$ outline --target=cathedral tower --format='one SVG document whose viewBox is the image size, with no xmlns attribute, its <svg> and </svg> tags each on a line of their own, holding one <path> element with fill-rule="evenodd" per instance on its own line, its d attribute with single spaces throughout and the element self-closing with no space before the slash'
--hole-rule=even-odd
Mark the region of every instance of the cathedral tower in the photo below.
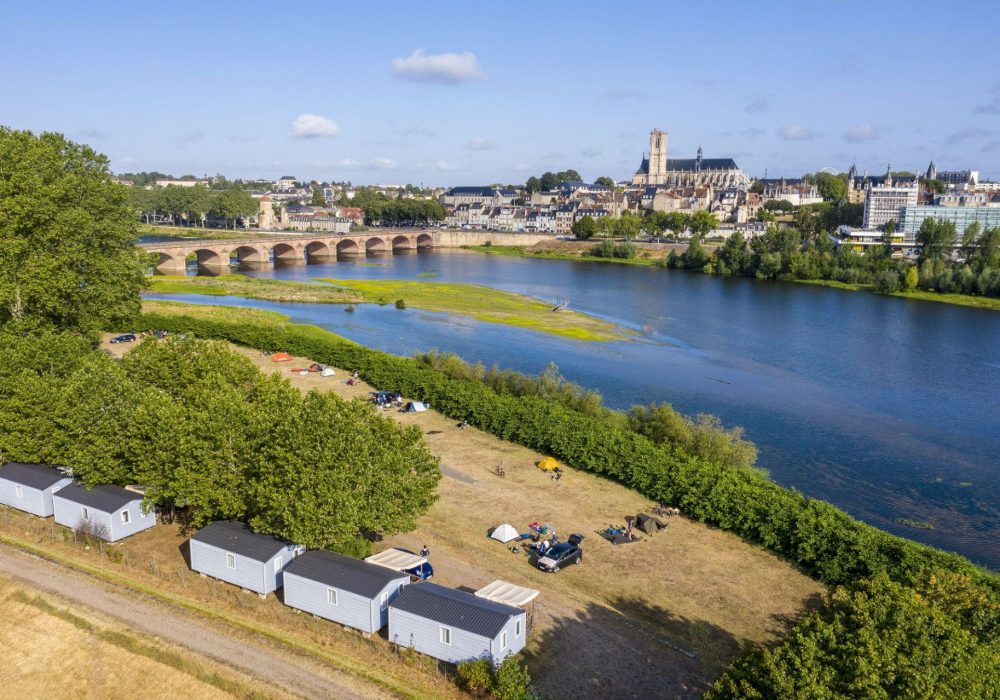
<svg viewBox="0 0 1000 700">
<path fill-rule="evenodd" d="M 668 136 L 666 132 L 657 129 L 653 129 L 650 134 L 650 140 L 648 177 L 647 184 L 665 184 L 667 180 L 667 170 Z"/>
</svg>

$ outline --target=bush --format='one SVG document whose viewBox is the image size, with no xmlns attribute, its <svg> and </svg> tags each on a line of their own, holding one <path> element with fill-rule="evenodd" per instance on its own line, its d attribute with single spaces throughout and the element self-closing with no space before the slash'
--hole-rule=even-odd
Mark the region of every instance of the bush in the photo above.
<svg viewBox="0 0 1000 700">
<path fill-rule="evenodd" d="M 883 293 L 893 293 L 899 291 L 900 287 L 900 281 L 899 274 L 894 270 L 885 270 L 876 277 L 874 287 L 875 291 Z"/>
<path fill-rule="evenodd" d="M 406 304 L 404 300 L 402 299 L 397 299 L 395 303 L 395 308 L 398 309 L 406 309 Z"/>
<path fill-rule="evenodd" d="M 526 668 L 520 664 L 515 656 L 507 656 L 498 666 L 494 666 L 491 660 L 486 657 L 460 663 L 457 668 L 457 674 L 461 687 L 479 697 L 487 693 L 498 700 L 534 700 L 538 697 L 531 687 L 531 680 Z"/>
</svg>

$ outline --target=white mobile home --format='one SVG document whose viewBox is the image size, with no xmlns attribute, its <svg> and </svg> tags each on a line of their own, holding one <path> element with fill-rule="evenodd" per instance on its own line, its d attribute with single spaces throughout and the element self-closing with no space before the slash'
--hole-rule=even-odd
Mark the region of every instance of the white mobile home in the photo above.
<svg viewBox="0 0 1000 700">
<path fill-rule="evenodd" d="M 155 512 L 144 512 L 142 506 L 143 496 L 137 492 L 111 485 L 95 485 L 91 490 L 75 482 L 62 488 L 52 496 L 55 522 L 75 530 L 85 528 L 95 535 L 110 542 L 114 542 L 146 529 L 152 528 L 155 524 Z"/>
<path fill-rule="evenodd" d="M 485 657 L 498 664 L 507 656 L 524 649 L 526 638 L 526 614 L 524 610 L 492 602 L 465 592 L 430 583 L 418 583 L 404 588 L 389 606 L 389 640 L 398 645 L 410 648 L 438 659 L 453 663 Z"/>
<path fill-rule="evenodd" d="M 8 463 L 0 467 L 0 503 L 16 508 L 41 517 L 53 516 L 53 494 L 73 482 L 73 479 L 55 467 L 36 464 Z"/>
<path fill-rule="evenodd" d="M 283 586 L 283 570 L 304 549 L 271 536 L 254 533 L 246 524 L 233 521 L 219 521 L 207 525 L 190 538 L 190 563 L 193 570 L 255 592 L 263 596 Z"/>
<path fill-rule="evenodd" d="M 286 605 L 368 633 L 375 633 L 388 623 L 388 607 L 405 585 L 409 585 L 410 575 L 339 554 L 322 550 L 314 550 L 300 556 L 284 571 L 284 601 Z"/>
</svg>

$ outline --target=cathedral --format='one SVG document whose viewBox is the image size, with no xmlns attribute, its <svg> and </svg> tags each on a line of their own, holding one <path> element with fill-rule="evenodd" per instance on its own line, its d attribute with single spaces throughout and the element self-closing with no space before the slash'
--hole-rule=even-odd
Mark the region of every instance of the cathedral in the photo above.
<svg viewBox="0 0 1000 700">
<path fill-rule="evenodd" d="M 668 134 L 655 128 L 650 134 L 650 146 L 648 156 L 643 158 L 639 167 L 632 179 L 632 184 L 643 185 L 665 185 L 677 187 L 689 187 L 710 185 L 714 188 L 741 187 L 748 187 L 750 183 L 749 177 L 738 167 L 732 158 L 704 158 L 701 146 L 695 159 L 671 159 L 667 158 L 668 148 Z"/>
</svg>

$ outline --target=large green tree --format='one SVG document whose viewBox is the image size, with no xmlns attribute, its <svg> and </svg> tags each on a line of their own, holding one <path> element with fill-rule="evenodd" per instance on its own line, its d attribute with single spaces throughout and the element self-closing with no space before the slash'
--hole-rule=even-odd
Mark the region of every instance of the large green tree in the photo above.
<svg viewBox="0 0 1000 700">
<path fill-rule="evenodd" d="M 931 218 L 925 218 L 916 235 L 916 243 L 921 247 L 921 258 L 925 260 L 938 261 L 950 256 L 957 237 L 955 222 Z"/>
<path fill-rule="evenodd" d="M 220 217 L 232 222 L 235 231 L 237 224 L 237 220 L 241 217 L 249 216 L 257 212 L 258 208 L 257 200 L 248 193 L 240 189 L 233 188 L 220 193 L 213 204 L 213 210 Z"/>
<path fill-rule="evenodd" d="M 702 237 L 715 229 L 718 225 L 718 221 L 716 217 L 706 210 L 700 210 L 693 213 L 688 223 L 689 228 L 694 236 Z"/>
<path fill-rule="evenodd" d="M 597 232 L 597 224 L 591 216 L 586 215 L 574 221 L 571 228 L 572 232 L 577 239 L 583 240 L 587 240 L 593 237 Z"/>
<path fill-rule="evenodd" d="M 144 283 L 145 257 L 133 244 L 137 234 L 133 207 L 129 203 L 126 187 L 112 182 L 106 157 L 57 133 L 34 133 L 0 127 L 0 323 L 15 319 L 62 328 L 89 332 L 126 323 L 140 311 L 139 291 Z"/>
</svg>

